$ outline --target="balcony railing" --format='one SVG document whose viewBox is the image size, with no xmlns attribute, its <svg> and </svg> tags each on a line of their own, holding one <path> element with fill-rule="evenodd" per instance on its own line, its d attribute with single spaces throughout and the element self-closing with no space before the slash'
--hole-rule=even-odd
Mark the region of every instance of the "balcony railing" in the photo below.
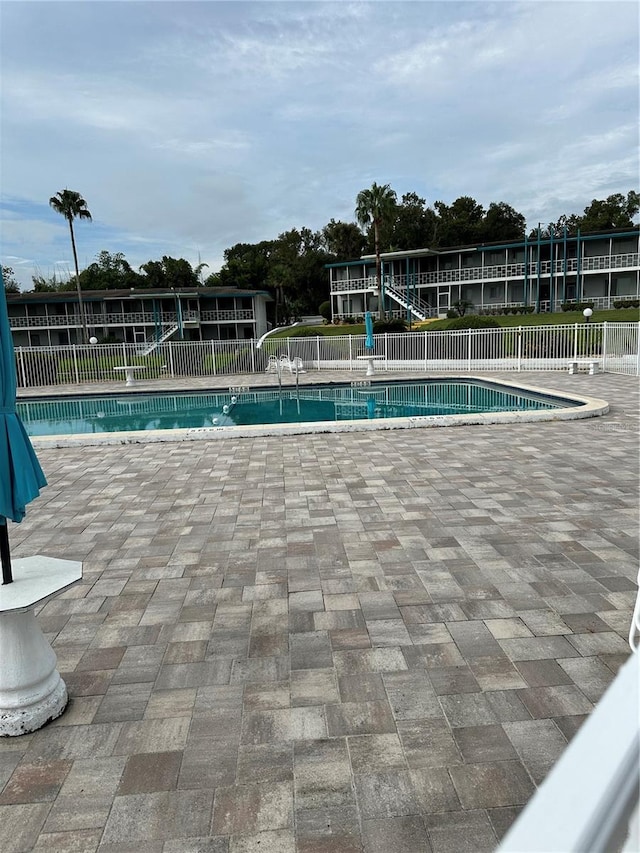
<svg viewBox="0 0 640 853">
<path fill-rule="evenodd" d="M 151 312 L 109 313 L 91 313 L 86 311 L 86 320 L 89 327 L 155 326 L 160 318 L 161 323 L 177 322 L 177 315 L 173 313 L 163 313 L 161 318 Z M 20 316 L 10 316 L 9 320 L 11 329 L 56 328 L 82 328 L 81 314 L 77 313 L 64 315 L 60 314 Z M 253 310 L 247 309 L 241 310 L 207 311 L 183 311 L 182 316 L 183 323 L 204 322 L 253 322 L 255 318 Z"/>
<path fill-rule="evenodd" d="M 418 273 L 409 276 L 409 284 L 414 287 L 461 282 L 475 282 L 495 280 L 504 280 L 510 278 L 525 278 L 525 263 L 513 263 L 509 264 L 462 268 Z M 624 254 L 588 257 L 581 258 L 580 271 L 585 273 L 623 269 L 637 269 L 640 264 L 640 256 L 637 252 Z M 538 272 L 538 262 L 533 262 L 526 265 L 529 278 L 535 278 L 539 274 L 548 277 L 553 269 L 553 276 L 561 276 L 565 273 L 578 273 L 578 259 L 572 258 L 566 260 L 542 261 Z M 368 277 L 344 281 L 335 280 L 331 282 L 331 293 L 339 293 L 353 291 L 360 291 L 376 288 L 375 276 Z M 405 286 L 407 277 L 402 274 L 388 277 L 398 286 Z"/>
</svg>

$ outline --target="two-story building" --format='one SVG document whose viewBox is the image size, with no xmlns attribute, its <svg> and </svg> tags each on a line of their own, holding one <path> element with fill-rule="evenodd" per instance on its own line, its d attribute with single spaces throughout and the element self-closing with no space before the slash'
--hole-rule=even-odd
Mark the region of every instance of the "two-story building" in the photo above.
<svg viewBox="0 0 640 853">
<path fill-rule="evenodd" d="M 571 236 L 557 233 L 505 243 L 486 244 L 439 249 L 426 248 L 382 253 L 382 291 L 378 293 L 376 284 L 375 255 L 366 255 L 357 260 L 328 264 L 333 320 L 361 315 L 367 310 L 377 314 L 383 308 L 388 314 L 419 320 L 444 315 L 458 299 L 472 303 L 474 312 L 530 305 L 537 311 L 560 311 L 562 303 L 590 301 L 598 308 L 613 307 L 614 301 L 638 298 L 640 294 L 639 231 L 635 228 Z"/>
<path fill-rule="evenodd" d="M 131 343 L 150 348 L 165 340 L 237 340 L 258 338 L 267 331 L 266 304 L 271 298 L 268 292 L 225 288 L 196 287 L 164 290 L 143 289 L 82 291 L 83 310 L 89 336 L 104 340 Z M 29 292 L 7 295 L 9 321 L 15 346 L 59 346 L 83 343 L 83 326 L 77 291 L 61 292 Z"/>
</svg>

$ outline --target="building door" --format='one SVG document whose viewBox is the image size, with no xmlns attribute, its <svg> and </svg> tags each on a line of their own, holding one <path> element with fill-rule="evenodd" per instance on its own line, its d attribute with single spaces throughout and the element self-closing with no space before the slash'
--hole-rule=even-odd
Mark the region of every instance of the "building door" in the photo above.
<svg viewBox="0 0 640 853">
<path fill-rule="evenodd" d="M 438 314 L 446 314 L 450 307 L 450 287 L 438 287 Z"/>
</svg>

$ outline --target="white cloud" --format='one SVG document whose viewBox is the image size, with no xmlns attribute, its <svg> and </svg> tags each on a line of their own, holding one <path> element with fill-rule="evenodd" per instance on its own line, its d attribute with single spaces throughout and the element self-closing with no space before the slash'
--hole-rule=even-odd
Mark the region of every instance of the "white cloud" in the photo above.
<svg viewBox="0 0 640 853">
<path fill-rule="evenodd" d="M 483 203 L 506 201 L 536 221 L 582 210 L 591 199 L 637 186 L 638 114 L 638 11 L 635 4 L 620 2 L 453 3 L 435 2 L 295 3 L 10 3 L 3 6 L 1 163 L 4 193 L 12 202 L 2 217 L 2 251 L 52 270 L 55 259 L 71 256 L 64 222 L 47 207 L 48 198 L 64 185 L 83 192 L 95 221 L 78 229 L 79 256 L 84 266 L 102 249 L 123 251 L 133 266 L 166 253 L 204 260 L 213 270 L 234 242 L 254 242 L 303 225 L 318 229 L 332 218 L 352 219 L 356 193 L 373 181 L 392 184 L 398 195 L 413 190 L 431 202 L 470 194 Z"/>
</svg>

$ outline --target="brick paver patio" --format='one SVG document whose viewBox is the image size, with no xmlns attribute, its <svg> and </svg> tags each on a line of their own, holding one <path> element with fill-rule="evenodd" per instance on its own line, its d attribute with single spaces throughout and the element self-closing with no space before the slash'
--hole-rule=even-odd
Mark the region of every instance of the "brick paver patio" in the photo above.
<svg viewBox="0 0 640 853">
<path fill-rule="evenodd" d="M 638 566 L 638 383 L 632 376 L 523 374 L 522 382 L 602 397 L 612 405 L 609 416 L 585 421 L 40 450 L 49 485 L 10 534 L 16 557 L 39 553 L 84 561 L 84 582 L 43 607 L 38 619 L 53 645 L 72 700 L 62 718 L 32 735 L 0 740 L 0 851 L 172 853 L 452 853 L 492 850 L 624 662 Z"/>
</svg>

